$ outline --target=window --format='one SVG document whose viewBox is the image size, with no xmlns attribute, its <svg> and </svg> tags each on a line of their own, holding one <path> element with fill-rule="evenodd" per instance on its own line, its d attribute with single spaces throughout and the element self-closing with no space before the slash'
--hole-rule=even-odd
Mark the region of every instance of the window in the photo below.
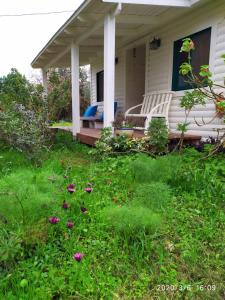
<svg viewBox="0 0 225 300">
<path fill-rule="evenodd" d="M 209 28 L 189 36 L 193 41 L 195 45 L 195 50 L 191 52 L 192 62 L 194 73 L 198 73 L 201 65 L 208 65 L 209 63 L 210 48 L 211 34 L 211 28 Z M 174 49 L 173 68 L 172 91 L 186 90 L 194 87 L 192 86 L 185 81 L 184 77 L 179 74 L 179 68 L 181 64 L 187 60 L 188 54 L 180 51 L 182 45 L 182 41 L 184 38 L 181 39 L 174 42 Z"/>
<path fill-rule="evenodd" d="M 104 71 L 101 71 L 96 74 L 97 79 L 96 77 L 97 85 L 97 102 L 101 102 L 104 101 Z"/>
</svg>

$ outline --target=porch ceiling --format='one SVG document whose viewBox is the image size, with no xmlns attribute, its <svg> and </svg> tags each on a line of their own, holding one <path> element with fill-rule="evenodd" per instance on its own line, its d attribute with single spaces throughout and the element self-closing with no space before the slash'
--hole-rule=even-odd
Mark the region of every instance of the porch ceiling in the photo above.
<svg viewBox="0 0 225 300">
<path fill-rule="evenodd" d="M 103 51 L 104 35 L 103 27 L 105 14 L 106 14 L 116 7 L 116 3 L 107 3 L 100 0 L 86 0 L 62 27 L 56 33 L 36 57 L 31 64 L 33 68 L 68 67 L 70 66 L 70 46 L 72 41 L 78 42 L 80 46 L 80 65 L 89 64 L 91 59 L 102 55 Z M 122 4 L 122 12 L 117 16 L 116 23 L 116 50 L 131 43 L 139 38 L 151 33 L 154 35 L 154 31 L 157 27 L 162 26 L 192 9 L 192 7 L 185 7 L 157 5 L 131 4 Z M 203 0 L 190 0 L 197 5 L 201 4 Z M 174 0 L 178 2 L 184 0 Z"/>
</svg>

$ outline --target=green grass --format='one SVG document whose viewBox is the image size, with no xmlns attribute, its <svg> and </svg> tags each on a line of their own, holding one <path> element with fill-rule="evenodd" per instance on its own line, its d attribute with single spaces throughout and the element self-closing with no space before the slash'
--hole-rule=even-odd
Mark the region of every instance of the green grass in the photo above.
<svg viewBox="0 0 225 300">
<path fill-rule="evenodd" d="M 53 127 L 61 126 L 68 127 L 72 126 L 72 122 L 60 121 L 61 122 L 56 122 L 52 124 L 52 128 Z"/>
<path fill-rule="evenodd" d="M 42 166 L 34 167 L 19 153 L 7 150 L 0 152 L 0 299 L 132 299 L 223 299 L 224 265 L 224 223 L 225 219 L 224 208 L 224 180 L 225 168 L 224 157 L 220 156 L 206 160 L 197 161 L 202 155 L 194 151 L 187 151 L 181 157 L 171 156 L 154 159 L 140 155 L 124 156 L 97 161 L 88 153 L 90 149 L 74 142 L 67 136 L 59 133 L 57 143 L 52 149 Z M 72 259 L 75 252 L 84 252 L 84 259 L 79 263 Z M 65 188 L 70 183 L 76 183 L 76 192 L 70 195 Z M 48 222 L 49 216 L 56 216 L 61 219 L 55 226 Z M 83 190 L 90 181 L 93 185 L 93 192 L 89 194 Z M 67 229 L 66 224 L 69 219 L 75 223 L 72 230 Z M 64 199 L 70 206 L 68 210 L 61 209 Z M 88 208 L 88 213 L 81 213 L 81 206 Z"/>
</svg>

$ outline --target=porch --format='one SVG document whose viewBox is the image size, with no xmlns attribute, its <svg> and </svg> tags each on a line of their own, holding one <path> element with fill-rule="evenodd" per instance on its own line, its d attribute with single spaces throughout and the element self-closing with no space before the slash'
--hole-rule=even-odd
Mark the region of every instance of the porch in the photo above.
<svg viewBox="0 0 225 300">
<path fill-rule="evenodd" d="M 164 78 L 163 74 L 170 74 L 169 69 L 163 71 L 159 74 L 158 70 L 167 65 L 167 61 L 158 68 L 158 60 L 171 57 L 171 53 L 165 55 L 164 47 L 168 48 L 168 36 L 156 34 L 158 29 L 192 11 L 201 6 L 202 0 L 178 0 L 170 1 L 166 0 L 158 1 L 153 0 L 143 1 L 86 0 L 64 25 L 63 25 L 31 63 L 34 68 L 42 68 L 44 85 L 47 93 L 47 72 L 49 68 L 70 67 L 72 78 L 72 133 L 81 140 L 86 138 L 91 140 L 99 138 L 99 130 L 89 131 L 80 127 L 80 106 L 79 83 L 79 66 L 91 64 L 91 104 L 101 103 L 104 116 L 103 127 L 111 127 L 114 120 L 114 101 L 118 101 L 118 110 L 124 112 L 131 107 L 141 103 L 146 92 L 165 90 L 171 90 L 170 78 Z M 158 51 L 151 51 L 154 36 L 162 38 L 162 45 Z M 176 128 L 177 118 L 181 116 L 180 110 L 176 108 L 176 117 L 171 116 L 172 129 Z M 98 76 L 102 81 L 100 91 L 98 91 L 99 82 L 97 82 Z M 178 100 L 174 96 L 173 107 L 177 107 Z M 179 135 L 170 133 L 174 138 Z"/>
<path fill-rule="evenodd" d="M 101 134 L 101 129 L 89 128 L 81 128 L 79 133 L 77 135 L 77 140 L 82 143 L 91 146 L 95 146 L 96 141 L 100 138 Z M 198 145 L 201 139 L 201 136 L 195 135 L 185 134 L 184 139 L 184 143 L 188 144 L 197 145 Z M 178 142 L 180 138 L 180 134 L 178 133 L 174 133 L 170 132 L 169 135 L 169 139 L 170 143 L 176 143 Z M 134 130 L 134 138 L 140 138 L 144 137 L 144 130 Z M 64 130 L 72 133 L 72 127 L 69 127 L 60 126 L 56 127 L 52 127 L 53 129 L 60 130 Z"/>
</svg>

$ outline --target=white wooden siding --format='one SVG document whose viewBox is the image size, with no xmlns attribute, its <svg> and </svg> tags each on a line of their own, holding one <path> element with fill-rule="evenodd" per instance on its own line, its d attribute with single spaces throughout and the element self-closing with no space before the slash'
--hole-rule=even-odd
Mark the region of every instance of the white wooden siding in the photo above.
<svg viewBox="0 0 225 300">
<path fill-rule="evenodd" d="M 225 75 L 225 66 L 221 55 L 225 53 L 225 0 L 215 0 L 208 3 L 202 7 L 197 9 L 187 10 L 187 14 L 174 20 L 165 26 L 160 27 L 147 37 L 146 50 L 146 70 L 145 93 L 162 90 L 170 90 L 172 85 L 173 57 L 173 47 L 174 41 L 212 26 L 211 46 L 210 51 L 210 68 L 214 74 L 214 79 L 217 84 L 223 84 Z M 215 114 L 215 107 L 212 103 L 205 106 L 196 106 L 190 116 L 190 120 L 189 133 L 202 135 L 204 137 L 217 136 L 215 129 L 225 127 L 221 119 L 216 119 L 210 124 L 200 127 L 196 126 L 195 119 L 201 124 L 202 116 L 207 123 Z M 126 85 L 125 58 L 125 48 L 118 54 L 119 62 L 116 66 L 115 98 L 119 100 L 119 106 L 120 110 L 125 110 Z M 169 113 L 170 130 L 176 131 L 177 123 L 184 121 L 184 110 L 179 105 L 181 96 L 185 93 L 178 91 L 173 99 Z M 92 67 L 91 78 L 92 82 L 91 87 L 91 95 L 92 103 L 96 102 L 96 73 L 102 70 L 103 66 L 100 60 L 92 62 Z M 157 50 L 151 51 L 148 46 L 154 36 L 160 37 L 161 41 L 161 47 Z M 146 36 L 142 39 L 146 41 Z M 159 17 L 163 17 L 163 14 Z"/>
<path fill-rule="evenodd" d="M 147 69 L 146 88 L 146 92 L 149 92 L 157 90 L 167 90 L 171 89 L 172 83 L 173 61 L 173 45 L 174 41 L 209 27 L 212 27 L 212 31 L 210 55 L 210 68 L 214 73 L 214 78 L 217 84 L 223 84 L 225 73 L 225 66 L 221 55 L 225 53 L 225 1 L 212 1 L 201 8 L 188 13 L 184 16 L 154 33 L 155 36 L 159 36 L 161 38 L 162 44 L 158 50 L 154 51 L 149 50 L 148 52 L 146 64 Z M 196 106 L 188 120 L 191 124 L 189 126 L 189 133 L 202 135 L 204 137 L 213 136 L 217 135 L 216 129 L 225 127 L 221 119 L 215 119 L 209 124 L 200 127 L 196 124 L 195 119 L 198 123 L 202 123 L 202 117 L 206 123 L 210 121 L 215 114 L 215 108 L 214 104 L 208 104 L 205 106 Z M 177 92 L 177 96 L 173 98 L 169 113 L 170 130 L 176 131 L 177 124 L 183 121 L 185 116 L 184 111 L 179 105 L 180 99 L 184 92 Z M 149 41 L 153 38 L 149 37 Z"/>
</svg>

